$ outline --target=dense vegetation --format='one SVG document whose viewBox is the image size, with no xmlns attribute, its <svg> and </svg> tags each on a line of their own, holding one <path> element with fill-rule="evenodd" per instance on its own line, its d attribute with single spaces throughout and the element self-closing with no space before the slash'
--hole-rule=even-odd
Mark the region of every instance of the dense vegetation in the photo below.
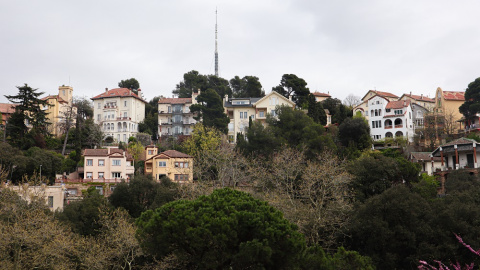
<svg viewBox="0 0 480 270">
<path fill-rule="evenodd" d="M 194 156 L 194 184 L 178 185 L 165 178 L 158 182 L 138 170 L 129 183 L 118 184 L 110 198 L 103 197 L 94 189 L 84 190 L 84 200 L 67 204 L 62 212 L 51 213 L 37 197 L 26 202 L 7 189 L 0 189 L 0 265 L 8 269 L 317 269 L 417 269 L 421 260 L 433 264 L 437 260 L 449 263 L 480 263 L 479 258 L 458 241 L 456 234 L 473 247 L 480 247 L 478 233 L 480 229 L 480 182 L 477 176 L 457 171 L 451 173 L 446 184 L 446 196 L 437 196 L 438 181 L 433 176 L 419 175 L 421 168 L 407 160 L 402 150 L 372 151 L 368 123 L 360 116 L 352 117 L 348 107 L 334 98 L 315 104 L 304 80 L 292 74 L 285 74 L 277 90 L 285 95 L 294 95 L 296 103 L 307 111 L 278 106 L 276 117 L 268 117 L 266 126 L 252 120 L 245 134 L 238 134 L 238 144 L 234 146 L 225 141 L 225 116 L 219 113 L 220 99 L 225 95 L 243 97 L 252 93 L 262 97 L 261 84 L 254 76 L 236 77 L 230 81 L 192 71 L 186 74 L 175 90 L 179 96 L 190 96 L 192 91 L 201 89 L 203 104 L 196 109 L 203 113 L 204 124 L 197 124 L 189 138 L 170 138 L 157 143 L 161 150 L 175 149 Z M 88 104 L 77 102 L 80 108 L 76 126 L 67 136 L 57 139 L 34 129 L 15 130 L 26 134 L 22 141 L 9 135 L 15 122 L 7 129 L 6 142 L 0 142 L 0 180 L 4 183 L 8 179 L 15 183 L 48 181 L 53 179 L 56 173 L 69 172 L 82 165 L 81 149 L 101 145 L 102 135 L 92 121 Z M 140 128 L 154 136 L 157 97 L 149 102 L 146 119 Z M 122 146 L 134 156 L 137 165 L 141 165 L 144 140 L 139 137 Z M 324 108 L 332 114 L 334 125 L 325 128 Z M 64 138 L 67 143 L 68 155 L 59 154 Z"/>
</svg>

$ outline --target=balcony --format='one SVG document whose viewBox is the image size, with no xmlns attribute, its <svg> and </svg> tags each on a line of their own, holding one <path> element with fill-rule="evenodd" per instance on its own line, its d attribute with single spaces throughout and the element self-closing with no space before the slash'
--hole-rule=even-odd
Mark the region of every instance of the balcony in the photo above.
<svg viewBox="0 0 480 270">
<path fill-rule="evenodd" d="M 158 115 L 159 114 L 163 115 L 172 114 L 172 112 L 160 111 L 158 111 Z"/>
<path fill-rule="evenodd" d="M 115 109 L 118 107 L 115 105 L 106 105 L 105 104 L 104 109 Z"/>
<path fill-rule="evenodd" d="M 403 124 L 398 124 L 400 125 L 395 125 L 395 128 L 403 128 Z"/>
<path fill-rule="evenodd" d="M 116 120 L 131 120 L 131 117 L 117 117 Z"/>
<path fill-rule="evenodd" d="M 168 125 L 172 125 L 172 123 L 170 122 L 163 122 L 159 125 L 164 125 L 162 126 Z"/>
<path fill-rule="evenodd" d="M 385 126 L 385 129 L 392 129 L 393 128 L 392 125 L 388 125 L 390 126 Z"/>
</svg>

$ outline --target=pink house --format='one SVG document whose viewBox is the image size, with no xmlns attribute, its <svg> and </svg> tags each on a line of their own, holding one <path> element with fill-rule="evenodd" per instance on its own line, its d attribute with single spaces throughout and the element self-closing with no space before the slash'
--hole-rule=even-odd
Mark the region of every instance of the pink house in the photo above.
<svg viewBox="0 0 480 270">
<path fill-rule="evenodd" d="M 85 149 L 84 154 L 84 182 L 108 182 L 106 183 L 117 182 L 124 180 L 128 181 L 133 176 L 134 172 L 133 158 L 124 151 L 124 150 L 116 148 L 107 148 L 105 149 Z"/>
</svg>

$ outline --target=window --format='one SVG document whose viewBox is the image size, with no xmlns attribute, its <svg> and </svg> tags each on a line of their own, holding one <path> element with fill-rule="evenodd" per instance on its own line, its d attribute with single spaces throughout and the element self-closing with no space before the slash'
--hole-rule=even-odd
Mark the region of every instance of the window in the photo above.
<svg viewBox="0 0 480 270">
<path fill-rule="evenodd" d="M 171 113 L 171 106 L 168 106 L 168 112 Z"/>
<path fill-rule="evenodd" d="M 49 208 L 53 208 L 53 201 L 54 197 L 52 196 L 48 196 L 48 206 Z"/>
<path fill-rule="evenodd" d="M 112 178 L 120 178 L 121 177 L 121 173 L 119 172 L 112 172 Z"/>
<path fill-rule="evenodd" d="M 121 160 L 112 160 L 112 165 L 115 166 L 120 166 L 121 164 Z"/>
<path fill-rule="evenodd" d="M 271 110 L 271 116 L 275 117 L 276 115 L 276 110 Z"/>
<path fill-rule="evenodd" d="M 244 118 L 247 119 L 248 117 L 247 112 L 244 112 Z"/>
<path fill-rule="evenodd" d="M 101 158 L 98 162 L 98 166 L 104 166 L 104 160 L 102 159 Z"/>
<path fill-rule="evenodd" d="M 243 112 L 240 112 L 240 119 L 241 119 L 245 118 L 243 116 Z"/>
<path fill-rule="evenodd" d="M 260 111 L 259 113 L 259 117 L 266 117 L 264 115 L 264 111 Z"/>
<path fill-rule="evenodd" d="M 166 167 L 166 161 L 159 161 L 158 163 L 158 167 Z"/>
<path fill-rule="evenodd" d="M 400 115 L 403 114 L 403 110 L 394 110 L 394 114 L 396 115 Z"/>
<path fill-rule="evenodd" d="M 127 142 L 126 134 L 124 134 L 123 137 L 123 141 L 126 142 Z"/>
<path fill-rule="evenodd" d="M 186 174 L 175 174 L 174 179 L 176 181 L 188 181 L 188 175 Z"/>
<path fill-rule="evenodd" d="M 101 103 L 99 101 L 98 105 L 98 109 L 102 108 L 101 107 Z"/>
<path fill-rule="evenodd" d="M 103 195 L 103 186 L 96 186 L 95 189 L 100 193 L 98 194 Z"/>
<path fill-rule="evenodd" d="M 175 162 L 175 168 L 188 168 L 188 162 Z"/>
<path fill-rule="evenodd" d="M 104 179 L 104 172 L 98 172 L 98 179 Z"/>
<path fill-rule="evenodd" d="M 391 111 L 391 109 L 386 109 L 386 111 L 387 113 Z"/>
<path fill-rule="evenodd" d="M 125 119 L 127 116 L 127 112 L 124 112 L 124 115 L 123 115 Z"/>
<path fill-rule="evenodd" d="M 97 121 L 101 121 L 101 114 L 98 114 L 97 117 Z"/>
<path fill-rule="evenodd" d="M 77 189 L 75 188 L 68 188 L 67 190 L 67 194 L 70 195 L 77 195 Z"/>
<path fill-rule="evenodd" d="M 87 159 L 87 166 L 93 166 L 93 159 Z"/>
<path fill-rule="evenodd" d="M 91 172 L 87 172 L 86 175 L 87 180 L 88 179 L 92 179 L 93 173 Z"/>
<path fill-rule="evenodd" d="M 153 150 L 148 150 L 148 155 L 153 155 Z"/>
<path fill-rule="evenodd" d="M 124 101 L 124 107 L 127 107 L 127 101 Z"/>
</svg>

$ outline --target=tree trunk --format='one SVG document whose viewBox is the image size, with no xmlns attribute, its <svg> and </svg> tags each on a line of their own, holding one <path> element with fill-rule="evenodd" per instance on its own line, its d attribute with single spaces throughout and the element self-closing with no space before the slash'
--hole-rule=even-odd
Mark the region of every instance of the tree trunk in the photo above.
<svg viewBox="0 0 480 270">
<path fill-rule="evenodd" d="M 62 155 L 65 155 L 66 146 L 69 134 L 70 127 L 69 129 L 68 127 L 64 141 L 62 152 Z"/>
</svg>

